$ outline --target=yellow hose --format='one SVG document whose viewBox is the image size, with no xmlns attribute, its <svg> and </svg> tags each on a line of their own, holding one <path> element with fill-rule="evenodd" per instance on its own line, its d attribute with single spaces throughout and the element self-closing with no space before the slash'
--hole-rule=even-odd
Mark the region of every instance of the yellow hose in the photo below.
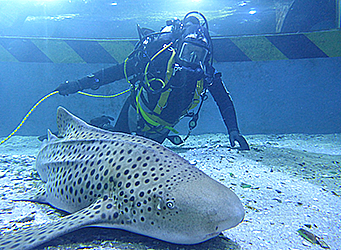
<svg viewBox="0 0 341 250">
<path fill-rule="evenodd" d="M 52 92 L 40 99 L 29 111 L 25 116 L 20 123 L 5 139 L 0 142 L 0 145 L 7 141 L 10 138 L 16 133 L 25 122 L 27 119 L 36 108 L 39 104 L 51 96 L 56 94 L 60 91 L 55 91 L 53 92 Z"/>
<path fill-rule="evenodd" d="M 100 98 L 113 98 L 121 95 L 130 91 L 130 89 L 127 89 L 123 91 L 116 94 L 107 96 L 101 95 L 97 95 L 84 92 L 80 91 L 79 91 L 76 93 L 80 94 L 91 97 Z"/>
<path fill-rule="evenodd" d="M 55 94 L 59 93 L 59 91 L 55 91 L 48 94 L 39 100 L 29 111 L 25 116 L 17 127 L 4 139 L 0 142 L 0 146 L 2 144 L 12 137 L 21 127 L 26 121 L 27 119 L 31 114 L 37 107 L 40 104 L 45 100 Z M 107 96 L 101 95 L 97 95 L 84 92 L 80 91 L 76 93 L 78 93 L 86 96 L 98 98 L 113 98 L 121 95 L 130 91 L 130 89 L 127 89 L 123 91 L 113 95 Z"/>
</svg>

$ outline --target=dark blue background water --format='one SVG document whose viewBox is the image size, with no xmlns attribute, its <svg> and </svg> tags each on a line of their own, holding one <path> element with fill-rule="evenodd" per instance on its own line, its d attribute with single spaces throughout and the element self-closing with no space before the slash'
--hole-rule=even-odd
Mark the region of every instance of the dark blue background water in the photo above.
<svg viewBox="0 0 341 250">
<path fill-rule="evenodd" d="M 226 5 L 224 1 L 203 1 L 196 3 L 189 1 L 186 6 L 181 6 L 186 1 L 98 1 L 49 1 L 44 4 L 31 1 L 26 4 L 16 0 L 0 2 L 0 37 L 16 37 L 37 36 L 71 38 L 137 38 L 136 23 L 156 29 L 164 25 L 165 21 L 177 15 L 180 19 L 187 11 L 195 9 L 200 10 L 208 17 L 212 36 L 226 36 L 296 32 L 305 32 L 338 28 L 336 2 L 327 0 L 321 1 L 262 1 L 262 6 L 256 1 L 235 1 L 230 5 Z M 341 133 L 341 57 L 329 58 L 269 61 L 261 62 L 232 62 L 216 63 L 215 67 L 223 73 L 223 78 L 234 99 L 241 131 L 245 134 L 268 133 Z M 0 62 L 1 69 L 0 80 L 0 136 L 6 136 L 13 130 L 35 102 L 65 81 L 79 78 L 108 65 L 104 64 L 69 64 Z M 116 117 L 126 96 L 110 99 L 93 99 L 78 95 L 63 97 L 55 95 L 41 104 L 29 118 L 18 134 L 25 135 L 43 135 L 48 128 L 56 129 L 55 118 L 56 108 L 61 104 L 77 115 L 88 121 L 93 118 L 104 114 Z M 221 132 L 226 131 L 213 100 L 209 98 L 202 111 L 196 133 Z M 129 88 L 127 83 L 123 81 L 102 87 L 97 93 L 111 94 Z M 276 19 L 276 11 L 281 7 L 287 9 L 280 25 Z M 179 124 L 178 129 L 183 133 L 187 133 L 187 120 Z M 252 16 L 249 11 L 257 11 Z"/>
</svg>

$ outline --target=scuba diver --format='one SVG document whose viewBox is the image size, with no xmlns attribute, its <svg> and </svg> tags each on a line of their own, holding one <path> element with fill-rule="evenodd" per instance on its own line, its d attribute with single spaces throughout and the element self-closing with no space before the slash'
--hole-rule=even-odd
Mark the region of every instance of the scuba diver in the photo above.
<svg viewBox="0 0 341 250">
<path fill-rule="evenodd" d="M 180 144 L 186 139 L 197 124 L 198 114 L 203 102 L 207 97 L 207 90 L 211 93 L 218 107 L 224 122 L 228 130 L 230 143 L 233 148 L 238 141 L 241 150 L 249 150 L 249 145 L 239 131 L 234 106 L 228 91 L 227 91 L 221 78 L 222 75 L 213 68 L 212 42 L 209 33 L 207 20 L 201 13 L 195 11 L 187 13 L 183 20 L 176 19 L 167 21 L 166 26 L 159 32 L 137 26 L 140 39 L 131 53 L 124 62 L 96 72 L 78 80 L 63 83 L 56 90 L 62 95 L 72 94 L 85 89 L 97 89 L 101 86 L 125 78 L 131 85 L 131 93 L 123 105 L 113 131 L 137 134 L 162 143 L 166 138 L 175 144 Z M 174 126 L 185 116 L 191 117 L 189 124 L 189 133 L 184 140 L 176 135 L 168 135 L 171 131 L 176 133 Z M 192 111 L 197 105 L 197 112 Z"/>
</svg>

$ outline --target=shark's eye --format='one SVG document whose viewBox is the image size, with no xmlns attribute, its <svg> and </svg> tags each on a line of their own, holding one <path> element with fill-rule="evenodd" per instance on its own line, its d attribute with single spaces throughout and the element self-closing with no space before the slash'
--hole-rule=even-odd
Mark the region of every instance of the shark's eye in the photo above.
<svg viewBox="0 0 341 250">
<path fill-rule="evenodd" d="M 166 205 L 169 209 L 173 209 L 175 206 L 174 205 L 174 201 L 167 201 Z"/>
</svg>

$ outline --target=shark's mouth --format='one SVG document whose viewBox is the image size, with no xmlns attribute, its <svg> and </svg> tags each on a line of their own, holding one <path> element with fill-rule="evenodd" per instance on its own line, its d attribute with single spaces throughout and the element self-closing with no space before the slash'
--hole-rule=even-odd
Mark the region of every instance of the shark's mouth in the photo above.
<svg viewBox="0 0 341 250">
<path fill-rule="evenodd" d="M 215 232 L 205 235 L 204 239 L 202 240 L 204 241 L 208 240 L 217 236 L 221 233 L 219 232 Z"/>
</svg>

